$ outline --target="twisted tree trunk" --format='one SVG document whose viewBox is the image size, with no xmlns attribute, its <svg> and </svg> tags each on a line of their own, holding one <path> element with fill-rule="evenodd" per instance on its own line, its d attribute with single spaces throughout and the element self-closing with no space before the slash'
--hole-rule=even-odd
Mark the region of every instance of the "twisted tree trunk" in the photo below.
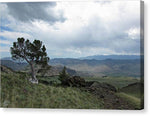
<svg viewBox="0 0 150 116">
<path fill-rule="evenodd" d="M 32 78 L 32 80 L 29 80 L 33 83 L 37 83 L 38 85 L 38 79 L 37 81 L 35 70 L 33 64 L 33 63 L 30 64 L 31 68 Z"/>
</svg>

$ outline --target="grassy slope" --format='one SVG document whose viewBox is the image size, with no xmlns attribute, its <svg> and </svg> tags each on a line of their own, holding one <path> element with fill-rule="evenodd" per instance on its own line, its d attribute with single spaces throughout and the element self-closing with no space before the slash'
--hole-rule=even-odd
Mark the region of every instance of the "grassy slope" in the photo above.
<svg viewBox="0 0 150 116">
<path fill-rule="evenodd" d="M 144 85 L 141 83 L 133 83 L 135 84 L 131 84 L 127 86 L 120 89 L 120 93 L 118 94 L 122 95 L 120 96 L 128 100 L 130 102 L 128 103 L 132 103 L 137 109 L 139 109 L 144 107 L 144 90 L 143 92 L 144 88 Z"/>
<path fill-rule="evenodd" d="M 89 77 L 88 77 L 83 78 L 87 81 L 95 81 L 102 82 L 106 82 L 120 89 L 121 88 L 127 86 L 127 85 L 133 83 L 141 81 L 140 80 L 136 78 L 128 77 L 104 77 L 106 78 L 98 77 L 91 77 L 93 78 Z"/>
<path fill-rule="evenodd" d="M 120 88 L 120 91 L 135 97 L 140 98 L 141 98 L 144 93 L 143 91 L 142 91 L 144 86 L 143 86 L 139 83 L 134 83 L 136 84 L 129 85 L 125 87 L 124 86 L 121 90 Z"/>
<path fill-rule="evenodd" d="M 16 73 L 10 74 L 2 73 L 1 78 L 2 83 L 1 94 L 1 103 L 2 107 L 8 107 L 31 108 L 31 107 L 38 108 L 81 108 L 88 109 L 88 108 L 92 109 L 99 108 L 103 108 L 103 101 L 102 101 L 99 99 L 98 99 L 91 94 L 86 92 L 82 92 L 78 89 L 76 88 L 72 88 L 68 87 L 66 88 L 60 87 L 48 86 L 41 84 L 36 85 L 30 83 L 26 80 L 25 75 Z"/>
<path fill-rule="evenodd" d="M 141 86 L 132 86 L 130 87 L 122 88 L 120 91 L 135 97 L 140 98 L 141 98 L 141 94 L 142 94 L 140 90 L 141 90 L 140 87 Z"/>
<path fill-rule="evenodd" d="M 140 79 L 133 78 L 129 77 L 118 77 L 116 78 L 112 77 L 100 78 L 96 77 L 90 78 L 86 77 L 85 80 L 89 81 L 93 81 L 106 82 L 112 85 L 113 85 L 118 88 L 120 92 L 115 94 L 117 95 L 117 96 L 124 99 L 125 100 L 132 106 L 136 109 L 140 109 L 143 108 L 143 103 L 142 105 L 144 97 L 144 93 L 141 92 L 142 88 L 138 85 L 129 86 L 128 88 L 128 85 L 132 83 L 140 82 Z"/>
<path fill-rule="evenodd" d="M 130 105 L 134 106 L 135 109 L 141 109 L 141 99 L 130 95 L 122 92 L 116 94 L 117 96 L 122 98 L 127 101 Z"/>
</svg>

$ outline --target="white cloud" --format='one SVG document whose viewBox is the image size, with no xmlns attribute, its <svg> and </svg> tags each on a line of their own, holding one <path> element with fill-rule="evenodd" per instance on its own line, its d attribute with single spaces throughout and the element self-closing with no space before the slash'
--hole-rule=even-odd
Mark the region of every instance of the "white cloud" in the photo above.
<svg viewBox="0 0 150 116">
<path fill-rule="evenodd" d="M 32 40 L 34 39 L 38 39 L 42 40 L 44 44 L 46 44 L 47 49 L 49 54 L 55 57 L 73 57 L 93 55 L 100 54 L 136 54 L 140 53 L 139 46 L 140 48 L 140 40 L 139 42 L 140 37 L 139 33 L 140 21 L 140 1 L 113 1 L 111 2 L 57 2 L 57 4 L 53 10 L 56 16 L 61 12 L 66 19 L 65 22 L 55 22 L 54 24 L 50 24 L 43 20 L 36 20 L 29 23 L 27 22 L 23 22 L 19 21 L 13 17 L 12 17 L 6 12 L 7 8 L 2 9 L 8 14 L 2 17 L 9 20 L 9 23 L 6 23 L 8 27 L 14 30 L 14 32 L 5 31 L 0 34 L 0 36 L 3 36 L 9 39 L 13 38 L 13 42 L 17 37 L 24 37 Z"/>
<path fill-rule="evenodd" d="M 10 45 L 11 42 L 7 40 L 0 40 L 0 44 L 3 44 Z"/>
<path fill-rule="evenodd" d="M 140 35 L 140 28 L 130 28 L 127 32 L 129 37 L 132 39 L 139 39 Z"/>
<path fill-rule="evenodd" d="M 31 38 L 31 36 L 30 35 L 26 33 L 16 32 L 6 31 L 4 31 L 0 33 L 0 36 L 4 37 L 8 39 L 16 40 L 18 37 Z"/>
<path fill-rule="evenodd" d="M 9 52 L 10 50 L 10 48 L 5 46 L 5 47 L 0 46 L 0 52 Z"/>
</svg>

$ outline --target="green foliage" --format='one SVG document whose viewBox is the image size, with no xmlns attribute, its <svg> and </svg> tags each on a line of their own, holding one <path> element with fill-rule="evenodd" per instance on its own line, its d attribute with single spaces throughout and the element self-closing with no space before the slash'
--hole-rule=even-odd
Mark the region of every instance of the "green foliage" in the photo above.
<svg viewBox="0 0 150 116">
<path fill-rule="evenodd" d="M 19 38 L 16 40 L 18 41 L 13 43 L 13 47 L 11 47 L 11 54 L 13 59 L 16 60 L 26 60 L 29 64 L 32 60 L 32 62 L 34 61 L 36 63 L 41 64 L 45 64 L 43 65 L 47 64 L 48 60 L 49 62 L 49 57 L 47 57 L 46 49 L 44 45 L 42 45 L 42 41 L 38 40 L 34 40 L 32 44 L 28 39 L 26 40 L 23 38 Z"/>
<path fill-rule="evenodd" d="M 83 78 L 87 81 L 92 81 L 105 82 L 114 86 L 119 89 L 128 85 L 129 84 L 137 82 L 141 81 L 139 80 L 141 79 L 130 77 L 104 77 L 106 78 L 98 77 L 91 77 L 93 78 L 89 77 L 85 77 Z"/>
<path fill-rule="evenodd" d="M 37 77 L 39 81 L 39 83 L 44 83 L 42 84 L 50 85 L 57 86 L 61 84 L 60 80 L 58 78 L 60 77 L 56 76 L 49 77 L 47 76 L 48 77 L 38 76 Z"/>
<path fill-rule="evenodd" d="M 28 39 L 26 40 L 23 38 L 19 38 L 16 40 L 18 41 L 13 43 L 13 47 L 11 47 L 11 54 L 13 59 L 16 60 L 25 60 L 30 65 L 32 74 L 32 79 L 35 79 L 36 81 L 36 74 L 35 76 L 36 72 L 35 74 L 34 64 L 39 64 L 43 67 L 48 66 L 49 57 L 47 57 L 46 49 L 44 45 L 42 45 L 42 41 L 38 40 L 34 40 L 32 44 Z"/>
<path fill-rule="evenodd" d="M 33 84 L 28 81 L 27 82 L 26 75 L 25 75 L 21 73 L 16 73 L 10 74 L 6 73 L 2 73 L 2 86 L 1 84 L 2 89 L 1 99 L 1 103 L 2 107 L 21 108 L 71 108 L 92 109 L 96 109 L 103 108 L 103 101 L 101 100 L 89 93 L 85 92 L 82 91 L 77 88 L 65 87 L 67 88 L 59 87 L 49 86 L 42 84 Z"/>
<path fill-rule="evenodd" d="M 65 85 L 67 80 L 69 77 L 69 76 L 66 71 L 66 68 L 65 65 L 63 69 L 61 73 L 60 71 L 59 77 L 59 81 L 60 80 L 62 85 Z"/>
</svg>

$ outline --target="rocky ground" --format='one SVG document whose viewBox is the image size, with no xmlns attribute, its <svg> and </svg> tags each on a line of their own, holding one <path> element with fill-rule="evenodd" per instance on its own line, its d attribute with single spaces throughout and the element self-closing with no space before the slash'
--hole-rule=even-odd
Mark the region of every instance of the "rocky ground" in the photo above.
<svg viewBox="0 0 150 116">
<path fill-rule="evenodd" d="M 66 79 L 66 86 L 78 87 L 79 88 L 84 91 L 92 93 L 92 94 L 100 99 L 103 99 L 104 103 L 104 109 L 128 109 L 133 110 L 136 108 L 132 105 L 126 100 L 116 95 L 118 94 L 117 90 L 114 86 L 107 83 L 102 83 L 95 81 L 86 82 L 84 79 L 78 76 L 73 76 L 73 77 L 68 79 L 67 81 Z"/>
<path fill-rule="evenodd" d="M 127 101 L 121 98 L 116 96 L 113 92 L 111 93 L 112 92 L 108 92 L 104 97 L 104 108 L 107 109 L 128 109 L 132 110 L 133 109 L 134 111 L 134 107 L 130 105 Z"/>
<path fill-rule="evenodd" d="M 91 93 L 99 98 L 104 100 L 104 109 L 128 109 L 133 110 L 135 109 L 133 105 L 132 107 L 131 103 L 130 105 L 129 102 L 121 98 L 116 95 L 117 91 L 115 87 L 109 84 L 105 83 L 94 82 L 90 82 L 85 88 L 82 88 L 82 89 Z"/>
</svg>

